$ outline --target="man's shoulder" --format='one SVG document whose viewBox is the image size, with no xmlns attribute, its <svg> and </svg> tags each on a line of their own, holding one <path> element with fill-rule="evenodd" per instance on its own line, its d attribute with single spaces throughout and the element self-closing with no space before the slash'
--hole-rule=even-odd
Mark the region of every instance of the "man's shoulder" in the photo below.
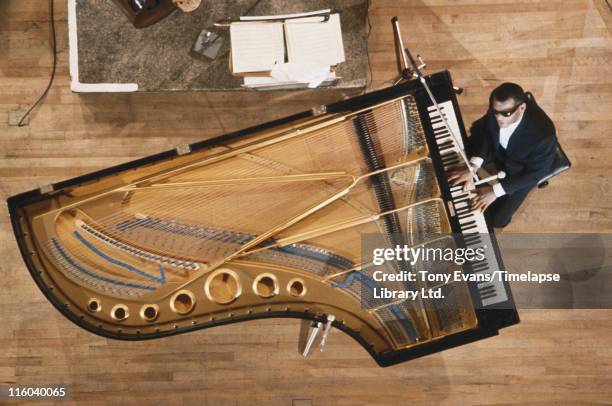
<svg viewBox="0 0 612 406">
<path fill-rule="evenodd" d="M 550 118 L 537 104 L 532 103 L 528 105 L 527 116 L 527 122 L 525 128 L 526 132 L 528 132 L 534 137 L 540 139 L 544 142 L 556 139 L 556 130 L 554 124 Z"/>
<path fill-rule="evenodd" d="M 471 127 L 471 131 L 485 131 L 490 129 L 493 128 L 490 114 L 486 114 L 481 117 L 473 122 Z"/>
</svg>

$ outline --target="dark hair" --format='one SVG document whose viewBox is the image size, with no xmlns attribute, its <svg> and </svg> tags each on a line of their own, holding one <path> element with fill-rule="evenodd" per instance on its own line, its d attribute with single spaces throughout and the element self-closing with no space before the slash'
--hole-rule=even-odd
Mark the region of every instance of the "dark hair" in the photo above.
<svg viewBox="0 0 612 406">
<path fill-rule="evenodd" d="M 494 100 L 500 102 L 504 102 L 512 97 L 515 100 L 516 104 L 519 104 L 526 101 L 526 97 L 524 92 L 522 88 L 517 84 L 508 82 L 503 83 L 492 91 L 490 96 L 489 103 L 491 107 Z"/>
</svg>

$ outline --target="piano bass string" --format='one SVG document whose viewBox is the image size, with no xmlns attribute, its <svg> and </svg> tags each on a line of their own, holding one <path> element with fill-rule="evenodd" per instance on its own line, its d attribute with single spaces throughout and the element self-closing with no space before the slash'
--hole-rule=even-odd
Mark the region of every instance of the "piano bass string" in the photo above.
<svg viewBox="0 0 612 406">
<path fill-rule="evenodd" d="M 133 340 L 157 338 L 222 324 L 268 317 L 295 317 L 324 322 L 329 314 L 334 316 L 333 326 L 353 336 L 383 367 L 495 334 L 499 328 L 519 322 L 507 285 L 491 283 L 475 286 L 454 281 L 440 287 L 446 295 L 444 300 L 425 299 L 392 301 L 376 298 L 375 289 L 401 290 L 428 287 L 419 282 L 378 282 L 372 277 L 373 269 L 361 253 L 363 235 L 378 235 L 385 246 L 397 245 L 454 248 L 459 244 L 487 250 L 486 258 L 472 267 L 425 262 L 389 262 L 387 272 L 492 272 L 502 267 L 494 240 L 484 234 L 488 231 L 481 214 L 470 211 L 466 193 L 449 186 L 444 173 L 459 145 L 452 140 L 415 81 L 327 106 L 327 112 L 317 115 L 307 112 L 201 143 L 134 162 L 9 198 L 9 207 L 18 243 L 32 276 L 51 303 L 76 324 L 101 336 Z M 442 110 L 456 134 L 464 134 L 447 71 L 429 77 L 441 99 Z M 464 236 L 458 242 L 452 233 Z"/>
</svg>

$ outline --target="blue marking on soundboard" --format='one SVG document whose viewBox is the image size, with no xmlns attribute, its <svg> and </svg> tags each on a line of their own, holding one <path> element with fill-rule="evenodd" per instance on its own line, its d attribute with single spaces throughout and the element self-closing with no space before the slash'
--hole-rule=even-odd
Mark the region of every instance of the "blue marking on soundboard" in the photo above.
<svg viewBox="0 0 612 406">
<path fill-rule="evenodd" d="M 148 217 L 144 219 L 133 219 L 122 221 L 116 225 L 119 231 L 124 231 L 133 229 L 137 227 L 149 228 L 180 235 L 192 236 L 198 238 L 204 238 L 227 243 L 244 244 L 254 239 L 255 236 L 240 232 L 219 230 L 212 228 L 193 227 L 178 223 L 173 222 L 165 226 L 163 221 Z M 353 262 L 346 258 L 339 255 L 330 255 L 296 244 L 278 248 L 271 248 L 271 250 L 301 257 L 324 263 L 344 270 L 349 269 L 354 267 Z M 273 237 L 259 244 L 263 247 L 274 244 L 276 240 Z"/>
<path fill-rule="evenodd" d="M 117 285 L 140 289 L 151 290 L 155 290 L 155 287 L 145 285 L 141 285 L 122 281 L 109 278 L 93 273 L 83 268 L 72 260 L 72 259 L 63 249 L 54 237 L 51 241 L 56 249 L 65 260 L 78 271 L 91 277 L 105 282 Z"/>
<path fill-rule="evenodd" d="M 137 268 L 131 265 L 115 259 L 107 255 L 99 250 L 83 237 L 82 237 L 78 231 L 74 231 L 73 233 L 78 240 L 84 245 L 97 255 L 107 261 L 115 265 L 136 273 L 142 276 L 161 284 L 166 284 L 165 271 L 160 263 L 160 275 L 159 277 L 152 275 Z"/>
<path fill-rule="evenodd" d="M 349 269 L 354 267 L 353 262 L 346 258 L 339 255 L 331 255 L 311 250 L 303 247 L 292 245 L 278 248 L 273 248 L 273 250 L 288 253 L 288 254 L 300 256 L 334 266 L 341 269 Z"/>
</svg>

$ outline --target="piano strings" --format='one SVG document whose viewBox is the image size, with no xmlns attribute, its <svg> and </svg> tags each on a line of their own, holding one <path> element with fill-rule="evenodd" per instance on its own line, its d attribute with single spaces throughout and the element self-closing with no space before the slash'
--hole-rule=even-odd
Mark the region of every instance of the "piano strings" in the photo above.
<svg viewBox="0 0 612 406">
<path fill-rule="evenodd" d="M 480 318 L 479 307 L 506 303 L 511 299 L 503 284 L 483 283 L 472 289 L 467 283 L 379 282 L 373 276 L 375 269 L 362 251 L 365 235 L 378 236 L 380 246 L 395 246 L 455 248 L 459 243 L 449 234 L 458 232 L 470 248 L 489 245 L 485 260 L 474 264 L 471 271 L 485 273 L 500 270 L 493 241 L 479 235 L 487 230 L 481 215 L 471 211 L 464 192 L 448 185 L 443 172 L 464 147 L 451 133 L 461 134 L 446 74 L 440 74 L 433 91 L 443 95 L 439 107 L 431 106 L 415 82 L 330 106 L 325 114 L 252 130 L 239 137 L 223 137 L 187 154 L 141 162 L 92 179 L 68 181 L 49 194 L 38 194 L 34 200 L 24 200 L 19 196 L 9 205 L 14 224 L 24 231 L 16 234 L 22 249 L 34 252 L 25 258 L 35 280 L 64 314 L 91 331 L 115 338 L 153 338 L 228 322 L 271 316 L 303 317 L 323 321 L 334 315 L 332 325 L 353 335 L 384 366 L 442 347 L 434 341 L 452 344 L 461 332 L 473 330 L 463 341 L 490 334 L 498 327 L 513 322 L 511 313 L 491 328 L 489 318 Z M 384 266 L 388 273 L 429 271 L 435 273 L 470 272 L 470 268 L 444 263 L 392 261 Z M 444 291 L 445 299 L 385 300 L 375 296 L 378 289 L 425 289 L 433 287 Z"/>
</svg>

